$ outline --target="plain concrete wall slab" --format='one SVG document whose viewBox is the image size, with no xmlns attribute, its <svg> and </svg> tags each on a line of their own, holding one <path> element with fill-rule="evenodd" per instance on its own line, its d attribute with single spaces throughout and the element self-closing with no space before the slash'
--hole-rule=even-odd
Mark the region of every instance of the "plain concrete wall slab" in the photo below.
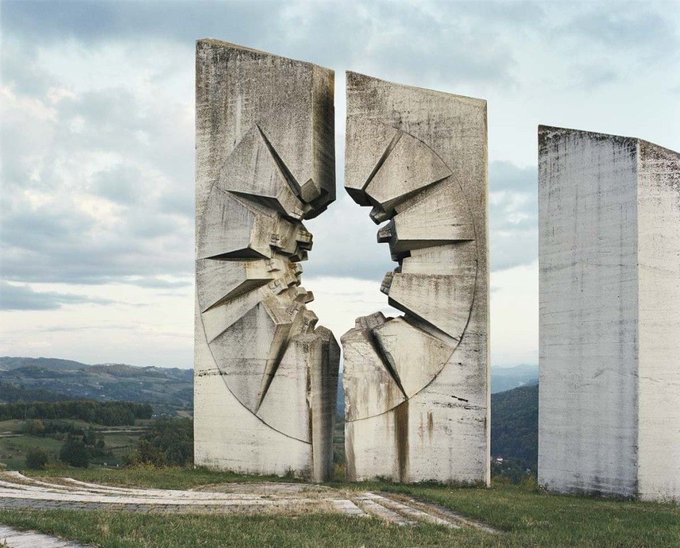
<svg viewBox="0 0 680 548">
<path fill-rule="evenodd" d="M 680 248 L 678 244 L 680 202 L 677 187 L 679 155 L 636 139 L 574 130 L 541 126 L 539 130 L 539 250 L 540 278 L 539 482 L 554 491 L 663 498 L 678 496 L 680 436 L 680 388 L 679 316 Z"/>
<path fill-rule="evenodd" d="M 639 372 L 638 493 L 642 498 L 650 500 L 680 499 L 680 154 L 644 141 L 639 141 L 638 207 L 639 321 Z"/>
</svg>

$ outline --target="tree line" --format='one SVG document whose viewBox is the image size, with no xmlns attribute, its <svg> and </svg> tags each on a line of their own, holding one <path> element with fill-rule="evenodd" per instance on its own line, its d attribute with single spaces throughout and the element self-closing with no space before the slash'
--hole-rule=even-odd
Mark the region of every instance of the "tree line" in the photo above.
<svg viewBox="0 0 680 548">
<path fill-rule="evenodd" d="M 107 402 L 100 402 L 88 400 L 75 400 L 71 401 L 16 403 L 0 404 L 0 421 L 15 419 L 27 420 L 32 419 L 73 419 L 108 426 L 119 426 L 134 425 L 137 419 L 150 419 L 153 413 L 152 405 L 140 403 L 115 401 Z"/>
</svg>

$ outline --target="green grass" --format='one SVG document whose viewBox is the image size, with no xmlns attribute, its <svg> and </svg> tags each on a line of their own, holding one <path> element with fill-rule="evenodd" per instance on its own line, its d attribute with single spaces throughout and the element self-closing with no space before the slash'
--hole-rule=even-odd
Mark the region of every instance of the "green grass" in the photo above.
<svg viewBox="0 0 680 548">
<path fill-rule="evenodd" d="M 477 532 L 453 531 L 437 526 L 423 526 L 409 528 L 387 525 L 376 519 L 364 519 L 328 514 L 314 514 L 297 517 L 273 516 L 170 515 L 129 514 L 97 511 L 16 511 L 0 510 L 0 521 L 18 527 L 37 529 L 43 532 L 105 547 L 136 547 L 250 546 L 305 547 L 330 546 L 369 546 L 380 547 L 438 545 L 479 546 L 487 535 Z"/>
<path fill-rule="evenodd" d="M 151 487 L 167 489 L 188 489 L 194 487 L 218 483 L 232 482 L 295 481 L 294 479 L 274 476 L 260 476 L 244 475 L 228 472 L 215 472 L 203 468 L 157 467 L 140 465 L 138 466 L 121 468 L 91 467 L 86 469 L 61 466 L 52 466 L 44 470 L 22 470 L 24 474 L 36 477 L 44 476 L 61 477 L 67 476 L 76 479 L 129 487 Z"/>
<path fill-rule="evenodd" d="M 52 438 L 38 436 L 24 435 L 14 437 L 4 437 L 0 438 L 0 460 L 8 469 L 13 470 L 22 469 L 25 465 L 25 456 L 27 451 L 32 448 L 37 447 L 45 450 L 48 454 L 51 461 L 56 459 L 63 442 Z"/>
<path fill-rule="evenodd" d="M 0 522 L 19 527 L 31 528 L 89 543 L 95 542 L 104 546 L 212 546 L 216 545 L 261 546 L 425 546 L 442 545 L 471 546 L 620 546 L 641 547 L 680 546 L 680 506 L 586 497 L 549 495 L 533 487 L 496 484 L 491 488 L 451 487 L 428 485 L 401 485 L 385 483 L 355 484 L 334 482 L 327 485 L 332 488 L 381 490 L 404 494 L 440 504 L 503 531 L 499 537 L 471 529 L 453 530 L 427 525 L 408 528 L 386 525 L 378 520 L 351 518 L 338 515 L 311 514 L 297 517 L 281 516 L 158 515 L 102 511 L 79 511 L 76 518 L 74 511 L 54 510 L 36 511 L 0 510 Z M 31 475 L 67 475 L 85 480 L 120 485 L 171 488 L 187 488 L 214 483 L 274 479 L 194 469 L 136 467 L 125 469 L 52 469 Z"/>
</svg>

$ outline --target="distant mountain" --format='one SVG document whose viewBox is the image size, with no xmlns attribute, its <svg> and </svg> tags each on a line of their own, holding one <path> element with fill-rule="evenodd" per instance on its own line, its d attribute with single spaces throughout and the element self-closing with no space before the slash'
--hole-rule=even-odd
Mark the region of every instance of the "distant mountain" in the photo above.
<svg viewBox="0 0 680 548">
<path fill-rule="evenodd" d="M 0 357 L 0 402 L 31 401 L 53 401 L 61 399 L 92 399 L 102 401 L 122 400 L 152 404 L 155 414 L 173 413 L 178 409 L 193 407 L 193 370 L 189 369 L 129 366 L 124 364 L 107 364 L 89 365 L 74 361 L 49 358 Z"/>
<path fill-rule="evenodd" d="M 491 375 L 491 394 L 507 391 L 522 386 L 536 384 L 538 383 L 538 366 L 525 364 L 512 367 L 506 367 L 492 366 Z"/>
<path fill-rule="evenodd" d="M 491 395 L 491 453 L 493 457 L 501 457 L 514 460 L 521 464 L 525 468 L 536 468 L 537 464 L 538 442 L 538 384 L 534 384 Z"/>
</svg>

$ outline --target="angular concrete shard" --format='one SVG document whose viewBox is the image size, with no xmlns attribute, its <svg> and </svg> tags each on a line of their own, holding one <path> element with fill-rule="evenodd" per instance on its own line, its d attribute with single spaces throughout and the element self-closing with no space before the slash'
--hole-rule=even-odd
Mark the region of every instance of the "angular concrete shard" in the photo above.
<svg viewBox="0 0 680 548">
<path fill-rule="evenodd" d="M 267 474 L 293 473 L 320 481 L 331 473 L 332 443 L 332 419 L 327 412 L 335 406 L 339 353 L 331 333 L 316 326 L 317 316 L 305 307 L 314 297 L 300 286 L 301 262 L 312 247 L 312 237 L 300 221 L 320 214 L 334 198 L 333 71 L 214 40 L 202 40 L 197 43 L 196 116 L 196 253 L 195 463 L 216 468 Z"/>
<path fill-rule="evenodd" d="M 476 280 L 475 276 L 465 275 L 455 276 L 451 275 L 388 273 L 388 277 L 383 283 L 382 289 L 389 297 L 389 304 L 406 313 L 422 320 L 458 341 L 461 339 L 471 314 Z"/>
<path fill-rule="evenodd" d="M 451 171 L 436 153 L 423 142 L 411 135 L 401 132 L 396 142 L 387 144 L 384 158 L 364 190 L 371 203 L 389 216 L 398 204 L 429 186 L 451 175 Z"/>
<path fill-rule="evenodd" d="M 232 392 L 243 405 L 253 412 L 257 411 L 280 363 L 289 341 L 291 330 L 295 317 L 289 314 L 281 314 L 277 306 L 269 304 L 277 297 L 270 297 L 267 301 L 261 302 L 248 312 L 212 341 L 210 347 L 220 370 L 224 373 L 224 380 Z"/>
<path fill-rule="evenodd" d="M 540 306 L 539 483 L 554 491 L 641 497 L 650 500 L 680 500 L 680 304 L 680 153 L 638 139 L 539 125 L 539 226 Z"/>
<path fill-rule="evenodd" d="M 198 259 L 209 258 L 271 258 L 270 240 L 274 229 L 274 215 L 264 215 L 254 206 L 214 187 L 201 217 L 201 226 L 197 228 L 197 255 Z"/>
<path fill-rule="evenodd" d="M 389 303 L 405 312 L 401 318 L 385 319 L 381 314 L 358 319 L 356 327 L 342 337 L 346 407 L 346 453 L 348 478 L 358 480 L 385 477 L 400 481 L 489 482 L 488 342 L 488 298 L 486 138 L 486 105 L 484 101 L 395 84 L 353 73 L 347 73 L 347 99 L 346 190 L 358 204 L 372 206 L 371 217 L 377 223 L 388 221 L 378 232 L 378 241 L 390 244 L 391 255 L 400 265 L 385 276 L 381 290 L 389 295 Z"/>
<path fill-rule="evenodd" d="M 298 338 L 293 338 L 286 347 L 275 375 L 271 375 L 271 382 L 257 411 L 257 415 L 267 424 L 279 431 L 299 440 L 311 443 L 310 432 L 310 408 L 307 401 L 308 391 L 308 360 L 309 348 L 304 346 Z M 287 405 L 281 404 L 288 401 Z"/>
<path fill-rule="evenodd" d="M 301 200 L 297 183 L 289 173 L 287 168 L 268 141 L 260 128 L 256 126 L 247 133 L 227 158 L 219 179 L 215 182 L 218 189 L 227 191 L 277 211 L 294 219 L 302 219 L 312 207 Z"/>
<path fill-rule="evenodd" d="M 475 241 L 474 227 L 470 211 L 460 186 L 450 178 L 430 188 L 395 209 L 397 213 L 387 226 L 379 231 L 378 241 L 389 243 L 393 258 L 397 260 L 412 250 L 432 247 L 458 241 Z"/>
<path fill-rule="evenodd" d="M 357 420 L 385 413 L 406 400 L 406 395 L 400 386 L 400 382 L 391 368 L 389 361 L 383 356 L 369 326 L 372 318 L 368 316 L 368 323 L 361 318 L 357 320 L 357 326 L 345 334 L 341 339 L 344 356 L 344 371 L 343 378 L 345 393 L 345 415 L 347 421 Z"/>
<path fill-rule="evenodd" d="M 373 330 L 373 335 L 381 351 L 382 356 L 387 359 L 392 369 L 396 372 L 406 396 L 410 398 L 428 385 L 439 373 L 448 361 L 454 350 L 452 346 L 408 323 L 402 316 L 386 322 Z"/>
<path fill-rule="evenodd" d="M 267 284 L 286 270 L 290 270 L 289 263 L 279 258 L 272 259 L 234 260 L 212 259 L 200 259 L 196 261 L 197 295 L 201 311 L 204 312 L 210 308 L 237 297 Z"/>
<path fill-rule="evenodd" d="M 311 73 L 305 74 L 305 78 L 311 80 L 311 93 L 305 102 L 300 101 L 293 105 L 289 103 L 274 108 L 269 115 L 258 122 L 258 126 L 281 166 L 296 189 L 297 194 L 304 203 L 312 205 L 311 216 L 315 216 L 335 200 L 334 111 L 334 107 L 332 99 L 334 90 L 334 72 L 311 65 Z"/>
<path fill-rule="evenodd" d="M 356 117 L 347 123 L 346 150 L 346 158 L 351 158 L 352 162 L 346 162 L 344 186 L 349 195 L 360 205 L 369 206 L 370 202 L 364 191 L 366 187 L 383 163 L 397 141 L 401 136 L 401 132 L 397 129 L 388 125 L 361 117 Z"/>
</svg>

